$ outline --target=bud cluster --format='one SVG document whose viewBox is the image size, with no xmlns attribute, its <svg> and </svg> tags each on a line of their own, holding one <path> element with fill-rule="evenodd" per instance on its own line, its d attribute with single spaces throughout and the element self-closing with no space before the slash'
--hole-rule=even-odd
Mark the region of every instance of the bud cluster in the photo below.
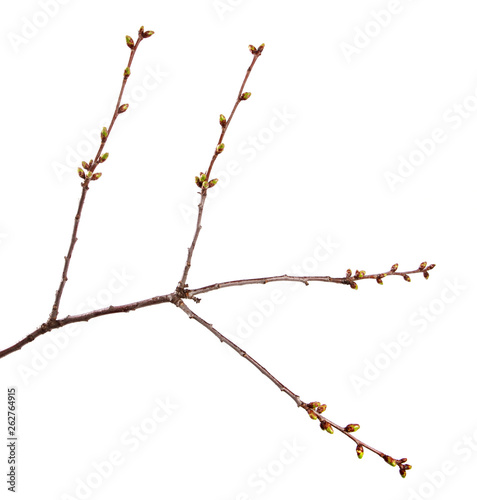
<svg viewBox="0 0 477 500">
<path fill-rule="evenodd" d="M 218 180 L 219 179 L 213 179 L 207 182 L 207 178 L 205 173 L 201 172 L 200 175 L 195 177 L 195 182 L 198 187 L 204 189 L 208 189 L 213 187 L 217 184 Z"/>
</svg>

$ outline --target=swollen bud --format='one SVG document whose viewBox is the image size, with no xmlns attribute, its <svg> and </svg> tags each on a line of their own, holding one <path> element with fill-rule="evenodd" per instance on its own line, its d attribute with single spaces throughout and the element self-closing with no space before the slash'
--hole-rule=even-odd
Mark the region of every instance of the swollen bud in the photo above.
<svg viewBox="0 0 477 500">
<path fill-rule="evenodd" d="M 255 46 L 251 45 L 248 46 L 250 52 L 253 54 L 255 54 L 257 50 Z"/>
<path fill-rule="evenodd" d="M 125 104 L 121 105 L 118 109 L 118 114 L 121 113 L 125 112 L 128 109 L 129 105 L 130 104 Z"/>
<path fill-rule="evenodd" d="M 265 44 L 263 43 L 259 46 L 258 51 L 259 52 L 261 53 L 263 50 L 265 46 Z"/>
<path fill-rule="evenodd" d="M 358 288 L 358 286 L 356 282 L 352 281 L 350 284 L 350 287 L 355 290 L 359 289 Z"/>
<path fill-rule="evenodd" d="M 360 428 L 359 424 L 349 424 L 345 427 L 345 431 L 349 433 L 358 431 Z"/>
<path fill-rule="evenodd" d="M 152 31 L 147 31 L 143 33 L 143 38 L 148 38 L 154 34 L 156 32 Z"/>
<path fill-rule="evenodd" d="M 356 449 L 357 455 L 359 459 L 362 459 L 364 454 L 364 449 L 362 445 L 358 445 Z"/>
<path fill-rule="evenodd" d="M 210 180 L 209 183 L 209 188 L 211 188 L 217 184 L 218 180 L 217 178 Z"/>
<path fill-rule="evenodd" d="M 102 155 L 99 160 L 99 163 L 103 163 L 104 162 L 108 159 L 109 155 L 109 153 L 106 153 Z"/>
<path fill-rule="evenodd" d="M 321 420 L 320 426 L 322 430 L 326 430 L 328 433 L 333 434 L 334 432 L 334 431 L 330 423 L 323 420 L 322 422 Z"/>
<path fill-rule="evenodd" d="M 383 281 L 382 278 L 378 277 L 376 280 L 378 284 L 383 285 Z"/>
<path fill-rule="evenodd" d="M 322 404 L 322 405 L 317 406 L 315 410 L 316 412 L 321 414 L 322 413 L 327 409 L 327 405 L 326 404 Z"/>
<path fill-rule="evenodd" d="M 83 161 L 82 160 L 82 165 L 85 170 L 89 170 L 90 165 L 87 162 Z"/>
<path fill-rule="evenodd" d="M 80 178 L 85 179 L 85 173 L 82 168 L 78 167 L 77 172 L 78 170 L 78 176 L 79 174 Z"/>
<path fill-rule="evenodd" d="M 220 124 L 223 128 L 225 126 L 227 122 L 226 118 L 222 113 L 220 116 Z"/>
<path fill-rule="evenodd" d="M 394 273 L 395 272 L 396 272 L 398 268 L 398 264 L 394 264 L 391 268 L 390 272 Z"/>
<path fill-rule="evenodd" d="M 421 263 L 419 267 L 419 271 L 420 271 L 424 270 L 427 266 L 427 261 L 426 263 L 425 261 Z"/>
<path fill-rule="evenodd" d="M 429 278 L 429 274 L 426 270 L 423 274 L 424 278 L 427 279 Z"/>
<path fill-rule="evenodd" d="M 217 145 L 216 149 L 216 153 L 219 154 L 223 152 L 225 146 L 222 142 L 221 144 Z"/>
<path fill-rule="evenodd" d="M 351 269 L 348 269 L 346 272 L 346 277 L 349 278 L 352 276 L 352 272 Z"/>
<path fill-rule="evenodd" d="M 127 78 L 130 76 L 131 72 L 130 68 L 128 66 L 124 71 L 124 77 Z"/>
<path fill-rule="evenodd" d="M 99 173 L 94 173 L 91 178 L 92 181 L 94 181 L 98 179 L 102 176 L 102 173 L 97 172 Z"/>
<path fill-rule="evenodd" d="M 402 478 L 405 478 L 406 476 L 406 470 L 405 470 L 401 468 L 399 471 Z"/>
<path fill-rule="evenodd" d="M 144 33 L 144 26 L 141 26 L 139 30 L 138 29 L 138 34 L 141 35 Z"/>
<path fill-rule="evenodd" d="M 309 415 L 311 419 L 315 420 L 319 419 L 318 418 L 316 414 L 313 410 L 308 410 L 308 415 Z"/>
<path fill-rule="evenodd" d="M 245 92 L 244 94 L 243 92 L 240 98 L 242 100 L 246 100 L 250 98 L 251 94 L 251 92 Z"/>
<path fill-rule="evenodd" d="M 396 461 L 391 457 L 387 455 L 384 455 L 383 458 L 388 464 L 394 467 L 396 466 Z"/>
<path fill-rule="evenodd" d="M 133 39 L 129 36 L 124 37 L 126 38 L 126 42 L 129 48 L 132 49 L 134 48 L 134 43 Z"/>
<path fill-rule="evenodd" d="M 407 275 L 404 275 L 403 277 L 405 281 L 410 282 L 411 282 L 411 278 Z"/>
<path fill-rule="evenodd" d="M 101 138 L 102 142 L 105 142 L 108 136 L 108 131 L 106 127 L 103 127 L 102 131 L 101 132 Z"/>
</svg>

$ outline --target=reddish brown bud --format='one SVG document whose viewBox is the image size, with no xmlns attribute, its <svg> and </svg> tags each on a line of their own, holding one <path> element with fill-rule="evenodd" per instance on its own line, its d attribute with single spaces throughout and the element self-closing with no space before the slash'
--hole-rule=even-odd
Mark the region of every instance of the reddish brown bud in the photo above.
<svg viewBox="0 0 477 500">
<path fill-rule="evenodd" d="M 399 471 L 401 476 L 403 478 L 407 477 L 406 476 L 406 470 L 405 470 L 401 468 L 400 469 Z"/>
<path fill-rule="evenodd" d="M 351 269 L 348 269 L 346 272 L 346 277 L 349 278 L 352 276 L 352 272 Z"/>
<path fill-rule="evenodd" d="M 143 33 L 143 38 L 148 38 L 154 34 L 156 32 L 152 31 L 147 31 Z"/>
<path fill-rule="evenodd" d="M 357 455 L 359 459 L 363 459 L 364 449 L 362 445 L 358 445 L 356 449 Z"/>
<path fill-rule="evenodd" d="M 427 266 L 427 261 L 426 263 L 425 261 L 421 263 L 419 267 L 419 271 L 420 271 L 424 270 Z"/>
<path fill-rule="evenodd" d="M 227 122 L 226 117 L 222 114 L 220 114 L 219 121 L 221 126 L 223 127 L 225 126 Z"/>
<path fill-rule="evenodd" d="M 251 45 L 248 46 L 250 52 L 253 54 L 255 54 L 257 50 L 255 46 Z"/>
<path fill-rule="evenodd" d="M 383 458 L 388 464 L 394 467 L 396 466 L 396 461 L 391 457 L 387 455 L 384 455 Z"/>
<path fill-rule="evenodd" d="M 391 268 L 390 272 L 393 273 L 395 273 L 396 272 L 398 268 L 398 264 L 394 264 Z"/>
<path fill-rule="evenodd" d="M 378 277 L 376 280 L 378 284 L 383 285 L 383 281 L 381 277 Z"/>
<path fill-rule="evenodd" d="M 323 420 L 320 424 L 321 429 L 326 431 L 331 434 L 335 433 L 334 432 L 333 428 L 329 422 Z"/>
<path fill-rule="evenodd" d="M 99 173 L 94 173 L 91 178 L 92 181 L 98 180 L 102 175 L 102 173 L 98 172 Z"/>
<path fill-rule="evenodd" d="M 406 275 L 403 275 L 404 280 L 408 282 L 411 282 L 411 280 L 410 276 Z"/>
<path fill-rule="evenodd" d="M 106 127 L 103 127 L 102 131 L 101 132 L 101 141 L 104 142 L 105 142 L 108 136 L 108 131 Z"/>
<path fill-rule="evenodd" d="M 359 430 L 360 428 L 359 424 L 349 424 L 345 427 L 345 431 L 349 433 L 355 432 Z"/>
<path fill-rule="evenodd" d="M 429 271 L 435 268 L 436 265 L 434 264 L 432 264 L 428 266 L 427 269 Z"/>
<path fill-rule="evenodd" d="M 218 183 L 218 179 L 216 178 L 209 181 L 209 188 L 211 188 L 217 184 Z"/>
<path fill-rule="evenodd" d="M 246 100 L 250 98 L 251 94 L 251 92 L 245 92 L 244 94 L 243 92 L 240 98 L 242 100 Z"/>
<path fill-rule="evenodd" d="M 429 277 L 429 273 L 426 271 L 424 271 L 423 275 L 425 279 L 428 279 Z"/>
<path fill-rule="evenodd" d="M 318 417 L 314 411 L 312 410 L 308 410 L 308 415 L 309 415 L 311 419 L 316 420 L 318 419 Z"/>
<path fill-rule="evenodd" d="M 356 282 L 352 281 L 350 284 L 350 287 L 355 290 L 359 289 L 358 288 L 358 286 Z"/>
<path fill-rule="evenodd" d="M 130 76 L 131 72 L 130 67 L 126 67 L 124 71 L 124 77 L 127 78 Z"/>
<path fill-rule="evenodd" d="M 132 49 L 134 48 L 134 43 L 133 39 L 129 36 L 128 35 L 124 38 L 126 38 L 126 42 L 129 48 Z"/>
<path fill-rule="evenodd" d="M 217 144 L 216 150 L 217 154 L 219 154 L 223 152 L 224 150 L 225 145 L 222 143 L 218 145 Z"/>
<path fill-rule="evenodd" d="M 79 174 L 80 178 L 85 179 L 85 173 L 82 168 L 78 167 L 77 172 L 78 170 L 78 176 Z"/>
<path fill-rule="evenodd" d="M 129 105 L 130 104 L 125 104 L 121 105 L 118 109 L 118 114 L 121 113 L 123 113 L 128 109 Z"/>
</svg>

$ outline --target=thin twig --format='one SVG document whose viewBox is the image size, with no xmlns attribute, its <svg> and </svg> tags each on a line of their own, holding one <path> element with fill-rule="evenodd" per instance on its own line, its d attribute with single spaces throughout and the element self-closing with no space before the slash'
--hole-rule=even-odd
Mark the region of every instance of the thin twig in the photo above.
<svg viewBox="0 0 477 500">
<path fill-rule="evenodd" d="M 419 268 L 415 270 L 402 272 L 393 271 L 394 267 L 397 269 L 397 264 L 389 271 L 385 273 L 367 274 L 363 271 L 356 271 L 355 276 L 351 275 L 351 271 L 348 271 L 349 276 L 338 278 L 327 276 L 293 276 L 285 275 L 248 279 L 236 280 L 217 283 L 199 288 L 185 290 L 185 298 L 192 298 L 200 294 L 224 288 L 254 284 L 265 284 L 273 282 L 283 282 L 287 281 L 300 282 L 306 285 L 313 281 L 325 282 L 348 285 L 357 290 L 356 281 L 368 279 L 373 279 L 377 281 L 381 284 L 383 279 L 390 276 L 402 276 L 406 281 L 410 281 L 409 274 L 422 273 L 427 280 L 429 271 L 435 267 L 435 264 L 428 265 L 424 261 Z"/>
<path fill-rule="evenodd" d="M 382 458 L 391 465 L 399 465 L 401 475 L 405 476 L 405 470 L 410 469 L 410 465 L 403 465 L 408 459 L 396 460 L 362 441 L 353 435 L 354 430 L 359 429 L 359 425 L 351 424 L 347 426 L 349 430 L 333 422 L 322 415 L 322 412 L 326 409 L 326 405 L 322 405 L 319 403 L 304 403 L 297 394 L 292 391 L 269 372 L 266 368 L 253 358 L 237 345 L 221 333 L 209 323 L 193 311 L 180 299 L 174 299 L 173 301 L 177 307 L 187 314 L 190 319 L 193 319 L 202 325 L 215 335 L 220 341 L 226 344 L 234 350 L 241 356 L 248 361 L 270 380 L 283 392 L 289 396 L 297 405 L 305 410 L 309 416 L 316 420 L 320 421 L 322 429 L 332 433 L 332 427 L 343 433 L 357 444 L 357 451 L 363 448 L 368 449 Z M 357 455 L 361 458 L 360 454 Z"/>
<path fill-rule="evenodd" d="M 128 63 L 123 75 L 123 79 L 117 102 L 107 133 L 101 135 L 101 142 L 94 159 L 88 166 L 89 172 L 82 184 L 82 191 L 76 215 L 74 221 L 73 230 L 67 255 L 66 255 L 61 279 L 50 314 L 48 322 L 56 320 L 59 313 L 59 307 L 62 296 L 68 277 L 67 276 L 75 245 L 78 239 L 77 234 L 83 208 L 91 179 L 93 178 L 93 174 L 96 167 L 100 162 L 101 154 L 116 120 L 119 114 L 119 109 L 121 105 L 121 101 L 127 81 L 130 75 L 130 68 L 138 47 L 144 36 L 144 32 L 142 28 L 139 31 L 138 38 L 135 44 L 131 49 Z"/>
<path fill-rule="evenodd" d="M 258 58 L 263 53 L 264 43 L 258 49 L 252 50 L 253 58 L 252 62 L 247 70 L 232 110 L 228 119 L 222 119 L 222 115 L 220 122 L 222 129 L 205 177 L 205 184 L 201 183 L 201 198 L 198 207 L 198 214 L 196 226 L 192 242 L 188 250 L 186 262 L 182 275 L 177 287 L 177 292 L 183 295 L 184 290 L 187 286 L 186 282 L 191 265 L 192 258 L 201 228 L 201 224 L 204 206 L 207 195 L 208 183 L 213 166 L 219 154 L 224 150 L 223 139 L 237 108 L 241 101 L 248 99 L 250 96 L 250 92 L 246 97 L 243 92 L 245 85 Z"/>
</svg>

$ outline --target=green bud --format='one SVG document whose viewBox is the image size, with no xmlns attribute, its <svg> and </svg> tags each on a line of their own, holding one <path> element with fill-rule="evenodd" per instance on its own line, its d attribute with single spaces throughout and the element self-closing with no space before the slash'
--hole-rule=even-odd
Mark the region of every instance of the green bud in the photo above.
<svg viewBox="0 0 477 500">
<path fill-rule="evenodd" d="M 152 31 L 147 31 L 143 33 L 143 38 L 148 38 L 154 34 L 156 32 Z"/>
<path fill-rule="evenodd" d="M 124 77 L 127 78 L 130 76 L 131 72 L 130 68 L 128 66 L 124 71 Z"/>
<path fill-rule="evenodd" d="M 246 92 L 242 94 L 240 98 L 242 100 L 246 100 L 250 98 L 251 94 L 251 92 Z"/>
<path fill-rule="evenodd" d="M 394 467 L 396 466 L 396 461 L 391 457 L 387 455 L 384 455 L 383 458 L 388 464 Z"/>
<path fill-rule="evenodd" d="M 90 179 L 92 179 L 90 178 L 94 175 L 93 174 L 90 170 L 87 174 L 87 178 Z"/>
<path fill-rule="evenodd" d="M 133 39 L 129 36 L 128 35 L 124 38 L 126 38 L 126 42 L 129 48 L 133 49 L 134 47 L 134 43 Z"/>
<path fill-rule="evenodd" d="M 80 178 L 85 179 L 85 173 L 82 168 L 78 167 L 77 172 L 78 170 L 78 176 L 79 174 Z"/>
<path fill-rule="evenodd" d="M 210 188 L 216 185 L 218 181 L 218 180 L 216 177 L 214 180 L 213 178 L 210 182 L 209 180 L 209 186 Z"/>
<path fill-rule="evenodd" d="M 82 165 L 85 170 L 89 170 L 90 165 L 87 162 L 83 161 L 82 160 Z"/>
<path fill-rule="evenodd" d="M 102 173 L 97 172 L 99 173 L 94 173 L 92 176 L 92 181 L 94 181 L 98 179 L 102 176 Z"/>
<path fill-rule="evenodd" d="M 220 116 L 219 122 L 220 120 L 220 124 L 223 128 L 225 126 L 227 122 L 226 118 L 222 113 Z"/>
<path fill-rule="evenodd" d="M 309 404 L 311 405 L 309 406 L 313 406 L 311 407 L 316 408 L 322 404 L 319 402 L 313 402 Z"/>
<path fill-rule="evenodd" d="M 217 145 L 216 150 L 217 154 L 219 154 L 223 152 L 225 146 L 222 142 L 221 144 Z"/>
<path fill-rule="evenodd" d="M 128 109 L 129 105 L 130 104 L 125 104 L 121 105 L 118 109 L 118 114 L 121 113 L 125 112 Z"/>
<path fill-rule="evenodd" d="M 109 155 L 109 153 L 106 153 L 102 155 L 99 160 L 99 163 L 103 163 L 104 162 L 108 159 Z"/>
<path fill-rule="evenodd" d="M 326 430 L 328 433 L 333 434 L 334 432 L 334 431 L 330 423 L 323 420 L 322 422 L 321 420 L 320 427 L 323 429 L 321 430 Z"/>
<path fill-rule="evenodd" d="M 108 136 L 108 131 L 106 127 L 103 127 L 102 131 L 101 132 L 101 138 L 102 142 L 105 142 Z"/>
<path fill-rule="evenodd" d="M 203 182 L 206 180 L 206 174 L 202 173 L 201 173 L 200 177 L 200 181 Z"/>
<path fill-rule="evenodd" d="M 316 412 L 321 414 L 322 413 L 327 409 L 327 405 L 325 404 L 323 404 L 316 407 Z"/>
<path fill-rule="evenodd" d="M 357 455 L 359 459 L 362 459 L 364 454 L 364 449 L 362 445 L 358 445 L 356 449 Z"/>
<path fill-rule="evenodd" d="M 195 176 L 195 182 L 198 187 L 202 187 L 200 186 L 202 185 L 200 180 L 198 176 Z"/>
<path fill-rule="evenodd" d="M 206 181 L 202 182 L 202 188 L 204 189 L 208 189 L 209 185 L 210 184 Z"/>
<path fill-rule="evenodd" d="M 309 415 L 311 419 L 316 420 L 318 419 L 318 417 L 314 411 L 312 410 L 308 410 L 308 415 Z"/>
<path fill-rule="evenodd" d="M 355 432 L 359 430 L 360 428 L 359 424 L 349 424 L 345 427 L 345 431 L 349 433 Z"/>
<path fill-rule="evenodd" d="M 366 274 L 366 272 L 364 271 L 359 271 L 358 274 L 357 278 L 363 278 Z"/>
</svg>

